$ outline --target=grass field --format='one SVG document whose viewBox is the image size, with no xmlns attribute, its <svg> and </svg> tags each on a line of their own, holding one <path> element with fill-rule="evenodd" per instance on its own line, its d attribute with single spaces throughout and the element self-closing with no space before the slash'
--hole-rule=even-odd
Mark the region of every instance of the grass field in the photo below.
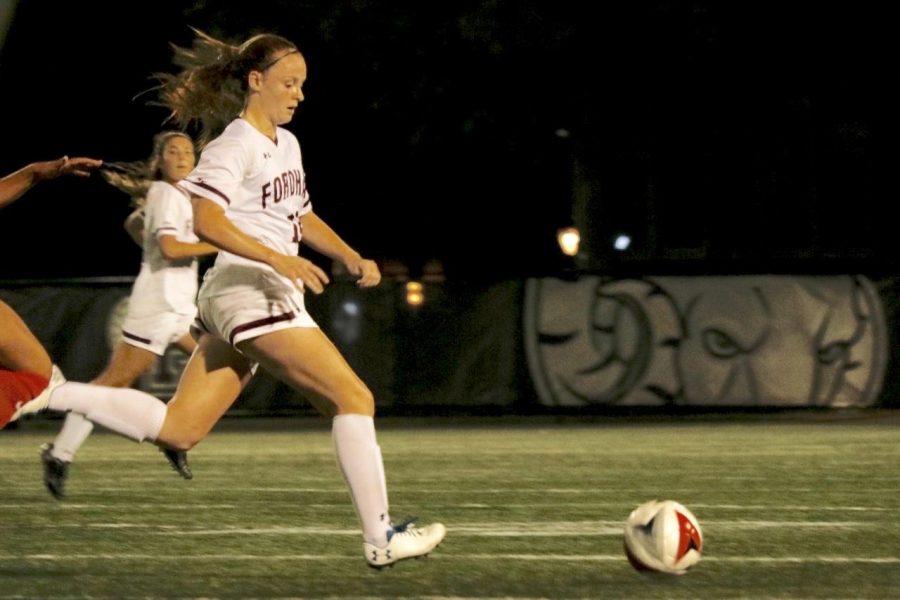
<svg viewBox="0 0 900 600">
<path fill-rule="evenodd" d="M 153 446 L 134 444 L 105 433 L 92 437 L 73 466 L 66 501 L 54 501 L 42 488 L 38 445 L 50 439 L 60 422 L 35 420 L 0 435 L 0 598 L 780 598 L 900 598 L 900 419 L 893 413 L 859 413 L 852 418 L 817 415 L 801 417 L 626 419 L 493 418 L 485 420 L 383 420 L 380 431 L 395 520 L 411 514 L 446 523 L 449 537 L 430 557 L 376 572 L 365 565 L 356 518 L 335 462 L 326 421 L 309 418 L 275 421 L 228 419 L 191 454 L 195 480 L 180 481 Z M 643 576 L 632 570 L 622 553 L 622 522 L 636 504 L 654 498 L 675 498 L 691 508 L 704 528 L 705 554 L 699 565 L 684 577 Z"/>
</svg>

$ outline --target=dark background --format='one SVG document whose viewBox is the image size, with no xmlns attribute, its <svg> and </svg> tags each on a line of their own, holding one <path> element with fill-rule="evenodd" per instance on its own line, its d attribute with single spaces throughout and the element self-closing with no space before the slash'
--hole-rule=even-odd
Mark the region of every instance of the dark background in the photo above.
<svg viewBox="0 0 900 600">
<path fill-rule="evenodd" d="M 560 259 L 553 232 L 573 219 L 586 231 L 578 268 L 608 270 L 626 265 L 642 271 L 891 271 L 896 263 L 893 220 L 886 216 L 897 195 L 885 176 L 895 168 L 888 120 L 896 61 L 887 12 L 862 3 L 802 4 L 646 1 L 587 4 L 528 0 L 437 3 L 375 1 L 121 4 L 62 3 L 33 0 L 18 3 L 0 54 L 0 103 L 5 128 L 0 168 L 5 174 L 29 162 L 70 154 L 125 161 L 144 158 L 167 113 L 134 96 L 152 86 L 151 73 L 170 69 L 170 42 L 189 45 L 191 25 L 237 42 L 260 30 L 278 33 L 296 41 L 309 62 L 306 101 L 290 127 L 300 138 L 315 209 L 353 245 L 374 259 L 401 259 L 415 271 L 429 259 L 441 259 L 450 278 L 501 278 L 543 274 L 573 265 Z M 129 210 L 128 198 L 93 177 L 88 181 L 56 181 L 42 185 L 0 215 L 0 279 L 136 274 L 141 255 L 120 227 Z M 623 254 L 610 249 L 618 232 L 629 232 L 635 243 Z"/>
</svg>

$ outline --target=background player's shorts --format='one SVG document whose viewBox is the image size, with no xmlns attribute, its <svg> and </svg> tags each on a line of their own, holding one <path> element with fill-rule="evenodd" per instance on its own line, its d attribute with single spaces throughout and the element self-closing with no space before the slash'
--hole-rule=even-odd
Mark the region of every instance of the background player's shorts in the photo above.
<svg viewBox="0 0 900 600">
<path fill-rule="evenodd" d="M 257 268 L 234 265 L 215 267 L 207 273 L 198 298 L 198 317 L 194 326 L 201 330 L 213 334 L 234 346 L 243 341 L 276 331 L 291 328 L 314 328 L 318 326 L 305 309 L 303 294 L 274 273 Z"/>
<path fill-rule="evenodd" d="M 189 333 L 190 329 L 196 315 L 191 314 L 179 314 L 167 311 L 163 311 L 152 315 L 133 315 L 129 312 L 123 323 L 122 330 L 124 343 L 147 350 L 159 356 L 164 355 L 167 346 Z"/>
</svg>

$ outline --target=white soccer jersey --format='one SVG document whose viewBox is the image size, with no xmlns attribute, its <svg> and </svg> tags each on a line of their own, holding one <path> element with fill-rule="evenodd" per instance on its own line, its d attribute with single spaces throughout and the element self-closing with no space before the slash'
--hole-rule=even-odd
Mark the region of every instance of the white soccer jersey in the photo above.
<svg viewBox="0 0 900 600">
<path fill-rule="evenodd" d="M 301 237 L 300 217 L 312 209 L 306 185 L 299 143 L 293 134 L 282 128 L 277 128 L 277 141 L 273 141 L 259 131 L 248 122 L 239 118 L 231 122 L 222 133 L 205 148 L 196 167 L 179 185 L 192 194 L 212 200 L 224 208 L 229 219 L 241 230 L 263 244 L 282 254 L 297 256 Z M 248 265 L 272 271 L 268 265 L 222 251 L 217 256 L 216 267 L 234 264 Z"/>
<path fill-rule="evenodd" d="M 196 310 L 196 300 L 198 271 L 196 258 L 188 258 L 169 261 L 162 254 L 158 238 L 172 234 L 179 242 L 194 243 L 200 241 L 193 232 L 192 208 L 188 197 L 181 189 L 162 181 L 156 181 L 151 186 L 146 199 L 143 242 L 143 256 L 141 269 L 132 291 L 129 308 L 129 316 L 149 316 L 165 311 L 191 316 Z"/>
</svg>

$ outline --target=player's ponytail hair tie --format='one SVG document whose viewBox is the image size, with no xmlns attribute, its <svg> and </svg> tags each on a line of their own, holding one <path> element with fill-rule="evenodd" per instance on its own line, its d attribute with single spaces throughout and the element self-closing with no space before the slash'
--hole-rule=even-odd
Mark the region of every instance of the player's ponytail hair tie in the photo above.
<svg viewBox="0 0 900 600">
<path fill-rule="evenodd" d="M 295 45 L 285 38 L 271 34 L 259 34 L 236 46 L 217 39 L 197 29 L 193 29 L 196 36 L 190 49 L 174 46 L 174 63 L 182 70 L 176 74 L 157 74 L 160 103 L 171 110 L 168 120 L 172 120 L 183 130 L 199 122 L 202 128 L 198 141 L 201 147 L 221 132 L 230 121 L 237 117 L 243 108 L 247 89 L 248 74 L 253 71 L 264 71 L 286 55 L 299 52 Z"/>
</svg>

